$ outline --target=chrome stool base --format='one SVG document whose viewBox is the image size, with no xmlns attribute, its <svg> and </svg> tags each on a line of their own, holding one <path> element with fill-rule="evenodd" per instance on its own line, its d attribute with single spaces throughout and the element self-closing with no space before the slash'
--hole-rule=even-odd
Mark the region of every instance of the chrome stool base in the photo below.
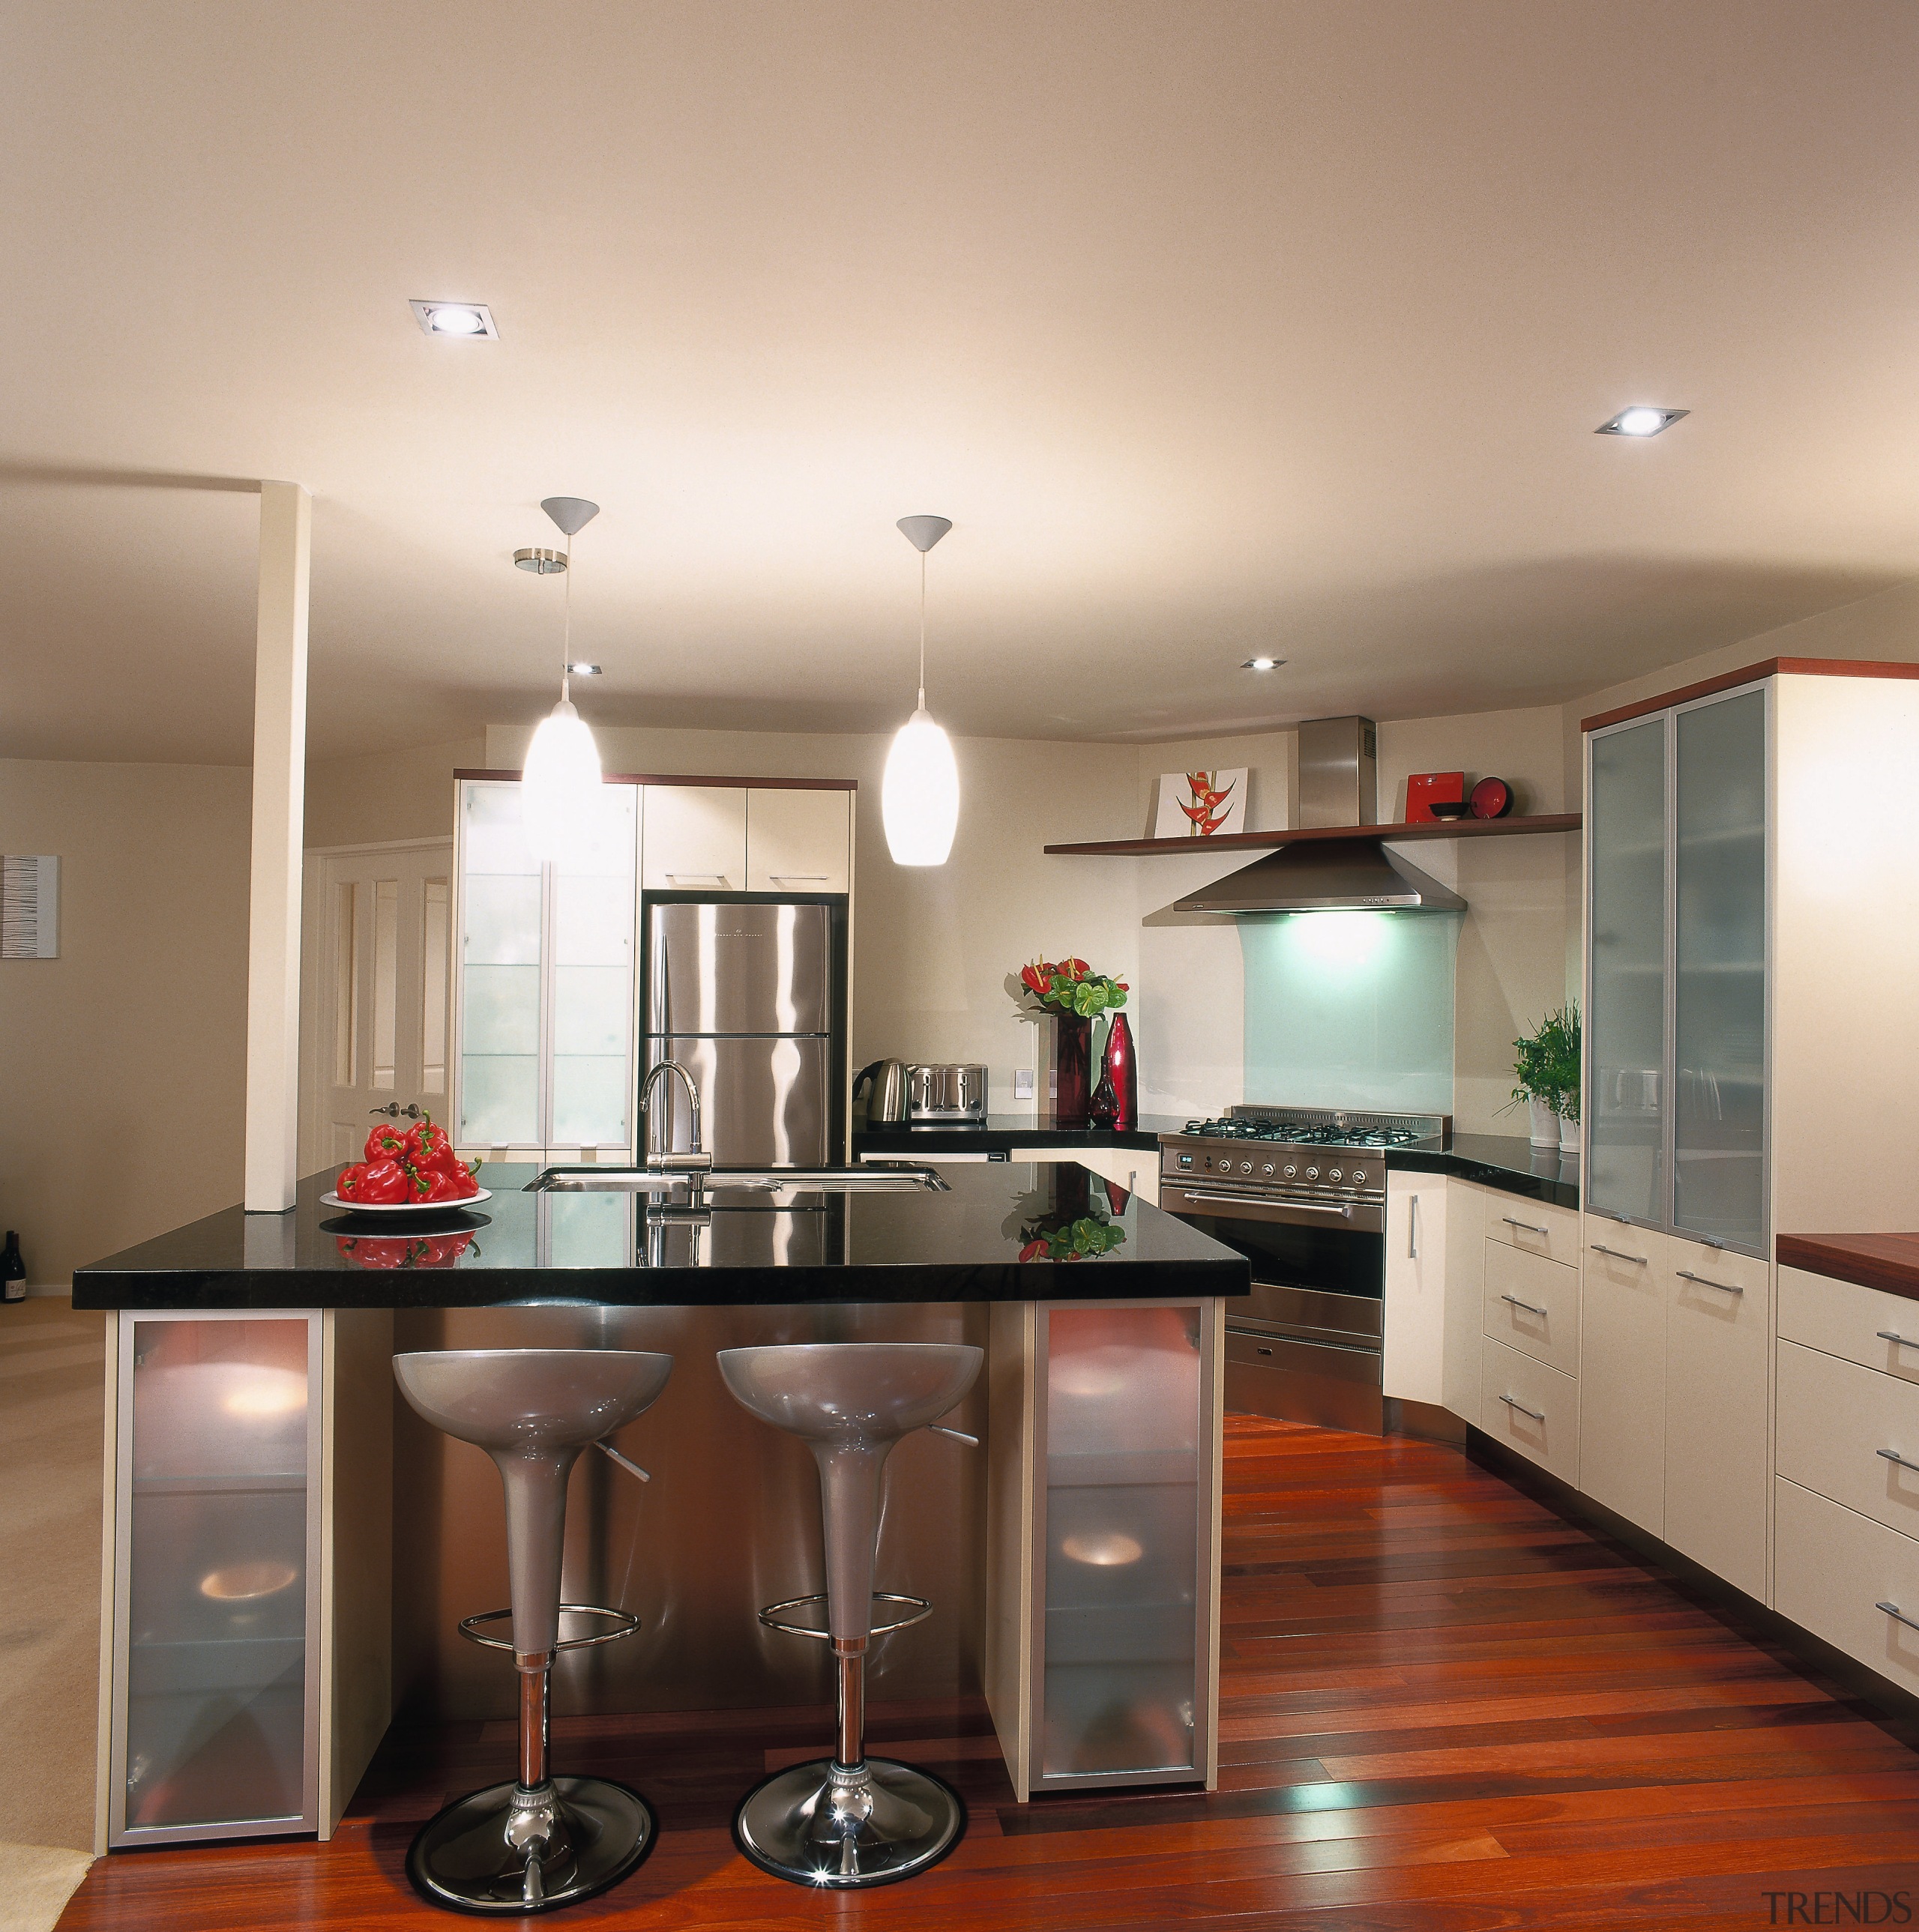
<svg viewBox="0 0 1919 1932">
<path fill-rule="evenodd" d="M 854 1770 L 825 1758 L 792 1766 L 773 1774 L 749 1792 L 734 1815 L 734 1840 L 748 1860 L 773 1875 L 818 1889 L 865 1888 L 911 1877 L 935 1864 L 959 1841 L 967 1822 L 965 1805 L 957 1793 L 931 1774 L 899 1762 L 871 1757 Z"/>
<path fill-rule="evenodd" d="M 526 1792 L 512 1780 L 470 1793 L 446 1806 L 414 1838 L 407 1858 L 407 1877 L 422 1898 L 437 1906 L 485 1916 L 517 1917 L 578 1902 L 607 1890 L 629 1874 L 650 1851 L 657 1827 L 647 1802 L 623 1785 L 596 1778 L 554 1777 L 542 1793 Z M 548 1846 L 543 1854 L 529 1856 L 535 1844 Z"/>
</svg>

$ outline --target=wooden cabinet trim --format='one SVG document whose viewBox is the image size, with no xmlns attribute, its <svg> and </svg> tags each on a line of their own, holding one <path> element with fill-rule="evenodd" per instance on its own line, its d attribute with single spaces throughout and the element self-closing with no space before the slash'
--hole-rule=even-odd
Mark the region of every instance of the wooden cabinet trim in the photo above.
<svg viewBox="0 0 1919 1932">
<path fill-rule="evenodd" d="M 1781 674 L 1860 678 L 1919 680 L 1919 663 L 1773 658 L 1583 718 L 1580 728 L 1585 734 Z"/>
</svg>

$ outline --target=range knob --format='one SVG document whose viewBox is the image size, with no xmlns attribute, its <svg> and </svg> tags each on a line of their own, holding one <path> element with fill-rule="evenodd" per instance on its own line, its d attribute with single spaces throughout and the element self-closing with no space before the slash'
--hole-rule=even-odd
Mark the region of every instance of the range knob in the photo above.
<svg viewBox="0 0 1919 1932">
<path fill-rule="evenodd" d="M 1355 1184 L 1363 1184 L 1367 1178 L 1365 1171 L 1362 1169 L 1355 1169 L 1352 1174 L 1351 1179 Z"/>
<path fill-rule="evenodd" d="M 1250 1161 L 1242 1162 L 1241 1168 L 1242 1174 L 1251 1174 L 1253 1170 L 1253 1163 Z"/>
<path fill-rule="evenodd" d="M 1284 1177 L 1290 1180 L 1296 1178 L 1298 1171 L 1296 1165 L 1289 1162 L 1284 1169 Z"/>
<path fill-rule="evenodd" d="M 1342 1180 L 1342 1171 L 1336 1167 L 1328 1171 L 1328 1178 L 1330 1181 L 1337 1183 Z"/>
<path fill-rule="evenodd" d="M 1305 1171 L 1305 1178 L 1308 1180 L 1317 1180 L 1319 1178 L 1319 1169 L 1315 1166 L 1308 1166 Z"/>
<path fill-rule="evenodd" d="M 1274 1175 L 1275 1170 L 1274 1164 L 1271 1162 L 1267 1162 L 1263 1165 L 1263 1172 L 1265 1176 L 1269 1178 Z"/>
</svg>

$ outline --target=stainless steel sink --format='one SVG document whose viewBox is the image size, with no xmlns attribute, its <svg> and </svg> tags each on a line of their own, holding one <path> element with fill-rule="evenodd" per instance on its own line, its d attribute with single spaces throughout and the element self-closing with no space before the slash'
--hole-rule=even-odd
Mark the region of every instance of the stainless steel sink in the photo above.
<svg viewBox="0 0 1919 1932">
<path fill-rule="evenodd" d="M 735 1192 L 776 1194 L 794 1192 L 833 1193 L 948 1191 L 948 1185 L 932 1167 L 901 1162 L 842 1168 L 713 1168 L 692 1174 L 666 1172 L 643 1168 L 587 1165 L 545 1168 L 526 1189 L 527 1192 L 617 1192 L 684 1196 Z"/>
</svg>

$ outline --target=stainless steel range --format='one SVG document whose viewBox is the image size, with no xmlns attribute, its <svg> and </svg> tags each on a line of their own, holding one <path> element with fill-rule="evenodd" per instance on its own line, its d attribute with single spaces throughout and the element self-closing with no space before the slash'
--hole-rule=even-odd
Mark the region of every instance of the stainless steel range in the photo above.
<svg viewBox="0 0 1919 1932">
<path fill-rule="evenodd" d="M 1377 1433 L 1384 1427 L 1380 1365 L 1383 1330 L 1386 1150 L 1395 1148 L 1443 1149 L 1450 1132 L 1448 1117 L 1248 1105 L 1162 1137 L 1160 1204 L 1248 1257 L 1254 1274 L 1251 1298 L 1233 1304 L 1227 1321 L 1227 1406 L 1240 1411 Z"/>
</svg>

